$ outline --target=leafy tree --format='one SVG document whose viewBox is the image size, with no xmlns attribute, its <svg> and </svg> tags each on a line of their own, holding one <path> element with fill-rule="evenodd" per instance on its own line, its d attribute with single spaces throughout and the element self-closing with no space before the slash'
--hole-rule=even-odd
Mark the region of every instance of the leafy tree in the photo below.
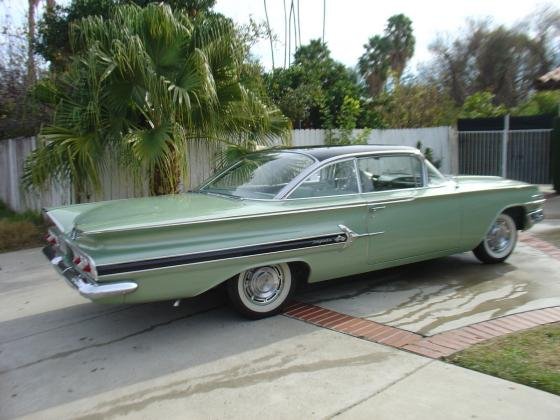
<svg viewBox="0 0 560 420">
<path fill-rule="evenodd" d="M 333 127 L 336 123 L 336 118 L 343 104 L 345 96 L 357 99 L 361 97 L 362 89 L 358 83 L 357 76 L 354 72 L 332 58 L 326 45 L 321 40 L 312 40 L 309 44 L 302 46 L 296 51 L 293 64 L 288 69 L 276 69 L 264 76 L 268 93 L 274 103 L 278 105 L 285 115 L 289 117 L 296 128 L 326 128 Z"/>
<path fill-rule="evenodd" d="M 365 129 L 355 136 L 352 131 L 356 128 L 356 124 L 361 111 L 360 108 L 360 101 L 356 99 L 346 96 L 339 113 L 336 118 L 336 129 L 331 128 L 326 131 L 325 144 L 332 145 L 367 144 L 367 140 L 372 129 Z"/>
<path fill-rule="evenodd" d="M 389 17 L 383 36 L 377 35 L 370 38 L 364 46 L 365 52 L 360 58 L 358 63 L 358 67 L 369 88 L 369 93 L 373 98 L 383 90 L 390 74 L 395 84 L 399 86 L 402 75 L 408 61 L 412 57 L 414 52 L 415 40 L 413 33 L 412 22 L 409 18 L 402 14 Z"/>
<path fill-rule="evenodd" d="M 461 106 L 467 97 L 481 91 L 486 91 L 495 95 L 494 102 L 510 107 L 514 107 L 527 98 L 533 87 L 533 81 L 551 68 L 553 55 L 549 48 L 549 43 L 543 38 L 535 37 L 519 28 L 491 27 L 488 22 L 471 22 L 466 30 L 454 39 L 450 40 L 439 38 L 430 48 L 436 57 L 425 71 L 427 80 L 437 84 L 451 95 L 457 105 Z"/>
<path fill-rule="evenodd" d="M 72 0 L 68 6 L 56 5 L 48 2 L 46 12 L 38 25 L 38 31 L 39 35 L 35 49 L 45 60 L 50 62 L 53 69 L 58 71 L 64 69 L 69 63 L 69 58 L 73 52 L 70 40 L 70 34 L 72 23 L 90 16 L 108 17 L 114 7 L 123 4 L 135 4 L 144 7 L 154 0 Z M 215 4 L 215 0 L 166 0 L 162 3 L 167 3 L 174 9 L 186 10 L 192 18 L 202 12 L 208 12 Z"/>
<path fill-rule="evenodd" d="M 560 115 L 560 90 L 556 90 L 554 91 L 547 91 L 537 92 L 524 102 L 514 109 L 512 113 L 515 115 L 536 115 L 547 114 Z"/>
<path fill-rule="evenodd" d="M 382 93 L 374 100 L 373 105 L 384 127 L 401 128 L 428 127 L 454 124 L 457 116 L 457 109 L 449 95 L 434 85 L 418 83 L 420 82 L 413 80 L 395 87 L 392 91 Z"/>
<path fill-rule="evenodd" d="M 495 117 L 502 116 L 507 114 L 507 108 L 502 105 L 494 105 L 495 97 L 492 93 L 486 91 L 484 92 L 478 92 L 467 97 L 461 109 L 460 114 L 460 118 L 474 118 Z"/>
<path fill-rule="evenodd" d="M 30 86 L 34 81 L 29 78 L 28 44 L 29 39 L 25 30 L 8 25 L 2 29 L 3 36 L 0 40 L 0 53 L 2 57 L 0 61 L 0 140 L 15 137 L 36 135 L 41 125 L 49 120 L 49 111 L 36 98 L 34 92 L 34 86 Z M 43 75 L 40 70 L 37 74 L 33 68 L 33 80 L 37 75 L 40 79 Z"/>
<path fill-rule="evenodd" d="M 268 106 L 239 81 L 244 57 L 244 49 L 231 21 L 220 15 L 200 15 L 190 18 L 184 12 L 174 11 L 167 5 L 152 3 L 143 8 L 134 5 L 120 6 L 113 9 L 109 19 L 90 16 L 73 26 L 71 40 L 80 53 L 74 57 L 68 70 L 50 86 L 44 85 L 57 105 L 53 123 L 42 131 L 44 145 L 35 151 L 25 165 L 23 183 L 28 186 L 40 186 L 51 179 L 59 177 L 70 178 L 80 194 L 98 187 L 108 156 L 114 158 L 137 179 L 143 179 L 147 173 L 152 194 L 176 193 L 186 174 L 189 140 L 205 140 L 228 144 L 260 143 L 271 144 L 280 136 L 286 135 L 289 127 L 286 119 L 273 107 Z"/>
</svg>

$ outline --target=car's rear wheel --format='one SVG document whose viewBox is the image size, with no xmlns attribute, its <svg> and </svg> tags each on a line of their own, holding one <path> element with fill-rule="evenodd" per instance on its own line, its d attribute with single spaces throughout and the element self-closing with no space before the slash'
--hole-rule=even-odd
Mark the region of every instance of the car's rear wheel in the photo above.
<svg viewBox="0 0 560 420">
<path fill-rule="evenodd" d="M 232 304 L 238 312 L 247 317 L 253 319 L 257 319 L 267 317 L 279 313 L 282 309 L 283 305 L 289 300 L 295 288 L 295 279 L 289 265 L 285 263 L 267 265 L 254 268 L 244 271 L 237 276 L 229 280 L 227 284 L 228 295 Z"/>
<path fill-rule="evenodd" d="M 502 212 L 496 219 L 490 228 L 482 242 L 473 250 L 474 255 L 482 262 L 491 264 L 505 261 L 514 250 L 517 240 L 517 227 L 515 221 L 508 215 Z"/>
</svg>

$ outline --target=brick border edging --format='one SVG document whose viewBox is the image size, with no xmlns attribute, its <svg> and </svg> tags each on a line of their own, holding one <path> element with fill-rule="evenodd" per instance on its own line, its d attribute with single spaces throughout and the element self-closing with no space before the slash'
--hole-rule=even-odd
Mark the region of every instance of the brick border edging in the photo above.
<svg viewBox="0 0 560 420">
<path fill-rule="evenodd" d="M 414 343 L 422 339 L 424 336 L 398 328 L 389 326 L 365 319 L 344 314 L 315 305 L 302 303 L 296 303 L 287 307 L 284 313 L 286 316 L 313 324 L 318 326 L 366 340 L 387 345 L 398 348 Z"/>
<path fill-rule="evenodd" d="M 541 239 L 537 237 L 533 234 L 528 232 L 523 232 L 519 234 L 519 241 L 520 241 L 558 260 L 560 260 L 560 248 L 559 248 L 547 241 Z"/>
<path fill-rule="evenodd" d="M 294 303 L 286 308 L 284 315 L 302 321 L 361 339 L 385 345 L 435 359 L 447 356 L 473 345 L 489 339 L 538 326 L 556 322 L 560 322 L 560 306 L 538 309 L 500 317 L 436 334 L 432 336 L 425 336 L 402 329 L 386 325 L 362 318 L 347 315 L 315 305 L 303 303 Z"/>
<path fill-rule="evenodd" d="M 557 322 L 560 322 L 560 305 L 548 308 L 532 310 L 515 314 L 507 315 L 436 334 L 432 336 L 425 337 L 418 342 L 403 346 L 403 349 L 422 355 L 433 358 L 439 358 L 447 356 L 464 349 L 472 345 L 494 338 L 539 326 Z"/>
<path fill-rule="evenodd" d="M 550 323 L 560 322 L 560 306 L 556 306 L 507 315 L 447 331 L 430 336 L 425 336 L 395 327 L 390 326 L 366 319 L 344 314 L 315 305 L 303 303 L 294 303 L 286 308 L 284 312 L 286 316 L 358 338 L 389 346 L 431 358 L 438 358 L 445 357 L 470 346 L 492 338 Z M 560 248 L 527 232 L 522 232 L 519 237 L 520 241 L 560 261 Z"/>
</svg>

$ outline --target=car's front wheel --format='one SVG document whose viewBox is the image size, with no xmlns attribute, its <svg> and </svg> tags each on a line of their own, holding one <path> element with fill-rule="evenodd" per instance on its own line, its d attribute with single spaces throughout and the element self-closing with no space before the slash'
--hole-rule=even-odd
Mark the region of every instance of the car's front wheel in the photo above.
<svg viewBox="0 0 560 420">
<path fill-rule="evenodd" d="M 474 255 L 482 262 L 491 264 L 505 261 L 514 250 L 517 240 L 517 227 L 515 221 L 508 215 L 502 212 L 496 219 L 490 228 L 482 242 L 473 250 Z"/>
<path fill-rule="evenodd" d="M 279 313 L 284 305 L 290 298 L 295 288 L 295 279 L 289 265 L 285 263 L 280 263 L 253 268 L 245 271 L 228 281 L 227 286 L 228 295 L 232 304 L 238 312 L 247 317 L 253 319 L 259 319 Z"/>
</svg>

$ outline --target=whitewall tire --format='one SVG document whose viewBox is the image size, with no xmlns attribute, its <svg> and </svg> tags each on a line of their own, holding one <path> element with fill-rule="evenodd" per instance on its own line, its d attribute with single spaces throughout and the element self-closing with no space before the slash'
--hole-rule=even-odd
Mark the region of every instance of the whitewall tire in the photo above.
<svg viewBox="0 0 560 420">
<path fill-rule="evenodd" d="M 286 263 L 281 263 L 257 267 L 244 271 L 237 276 L 229 280 L 227 284 L 228 295 L 232 304 L 238 312 L 249 318 L 256 319 L 262 318 L 276 314 L 281 311 L 283 306 L 290 298 L 295 288 L 295 279 L 291 271 L 290 266 Z"/>
<path fill-rule="evenodd" d="M 502 212 L 495 220 L 483 240 L 473 251 L 476 257 L 481 261 L 485 263 L 499 263 L 505 261 L 513 251 L 517 241 L 518 234 L 516 224 L 512 217 Z"/>
</svg>

